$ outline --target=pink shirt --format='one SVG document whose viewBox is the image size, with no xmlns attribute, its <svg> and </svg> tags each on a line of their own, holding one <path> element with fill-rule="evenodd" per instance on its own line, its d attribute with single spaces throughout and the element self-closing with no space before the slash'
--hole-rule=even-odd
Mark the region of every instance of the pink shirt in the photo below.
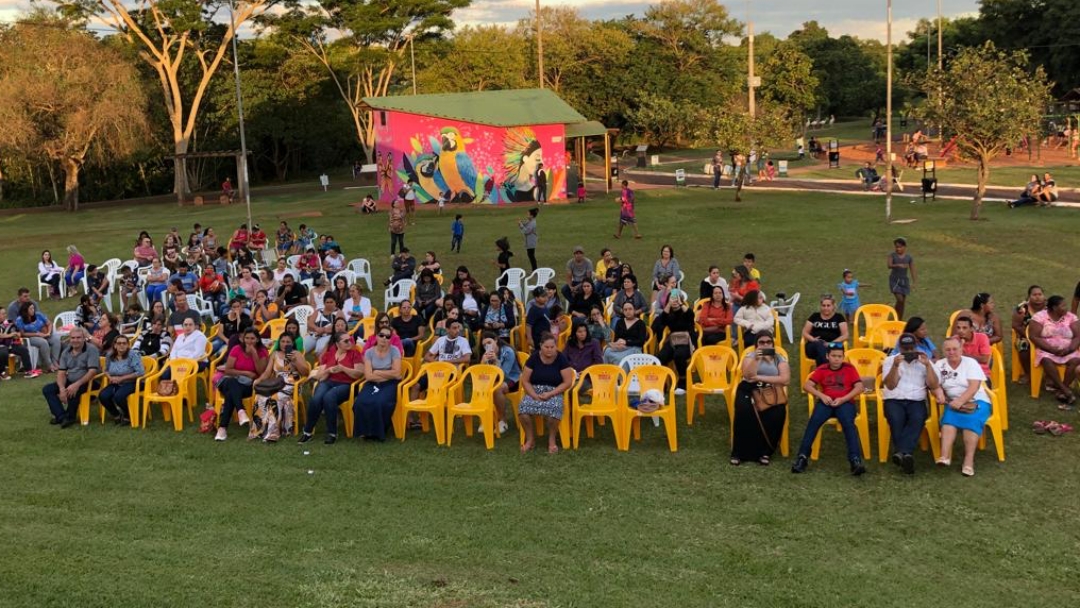
<svg viewBox="0 0 1080 608">
<path fill-rule="evenodd" d="M 233 369 L 241 371 L 256 373 L 258 371 L 255 360 L 250 357 L 242 346 L 236 345 L 229 353 L 229 358 L 234 359 Z M 264 347 L 260 345 L 257 352 L 262 359 L 268 356 L 268 352 Z"/>
<path fill-rule="evenodd" d="M 980 333 L 973 333 L 973 339 L 970 341 L 962 341 L 962 346 L 963 354 L 974 359 L 978 357 L 990 356 L 992 349 L 987 335 Z M 978 362 L 984 374 L 989 378 L 991 377 L 989 359 L 987 363 Z"/>
</svg>

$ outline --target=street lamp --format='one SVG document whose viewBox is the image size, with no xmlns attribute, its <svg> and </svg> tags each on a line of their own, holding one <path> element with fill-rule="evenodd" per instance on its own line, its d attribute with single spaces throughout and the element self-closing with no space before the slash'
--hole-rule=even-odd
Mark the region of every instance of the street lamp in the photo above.
<svg viewBox="0 0 1080 608">
<path fill-rule="evenodd" d="M 886 222 L 891 224 L 892 204 L 893 164 L 892 145 L 892 90 L 893 68 L 892 25 L 892 0 L 887 0 L 887 30 L 886 34 L 887 54 L 886 131 L 886 174 L 885 178 L 886 184 Z"/>
<path fill-rule="evenodd" d="M 241 150 L 241 161 L 240 165 L 241 173 L 238 177 L 239 185 L 244 195 L 247 217 L 247 224 L 250 230 L 253 224 L 252 220 L 249 175 L 248 176 L 247 153 L 240 75 L 238 61 L 237 42 L 238 32 L 236 26 L 233 7 L 233 0 L 228 0 L 230 24 L 232 31 L 232 49 L 239 125 Z"/>
</svg>

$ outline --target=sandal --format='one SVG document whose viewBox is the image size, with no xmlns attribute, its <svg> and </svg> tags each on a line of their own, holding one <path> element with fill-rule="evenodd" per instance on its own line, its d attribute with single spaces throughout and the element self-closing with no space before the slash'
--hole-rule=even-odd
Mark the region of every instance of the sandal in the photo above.
<svg viewBox="0 0 1080 608">
<path fill-rule="evenodd" d="M 973 467 L 969 466 L 963 466 L 961 472 L 963 476 L 968 477 L 972 477 L 975 475 L 975 471 Z"/>
<path fill-rule="evenodd" d="M 729 461 L 732 466 L 740 466 L 742 462 L 740 459 L 732 457 Z"/>
<path fill-rule="evenodd" d="M 1061 423 L 1054 423 L 1053 426 L 1047 428 L 1047 430 L 1051 435 L 1056 436 L 1060 436 L 1067 433 L 1071 432 L 1074 430 L 1072 426 L 1067 424 Z"/>
<path fill-rule="evenodd" d="M 943 467 L 947 467 L 951 466 L 951 459 L 943 457 L 941 457 L 936 460 L 936 465 Z"/>
<path fill-rule="evenodd" d="M 1051 422 L 1047 421 L 1038 420 L 1033 423 L 1033 430 L 1036 434 L 1041 435 L 1046 433 Z"/>
<path fill-rule="evenodd" d="M 759 465 L 764 466 L 769 466 L 771 463 L 769 456 L 763 456 L 758 459 L 758 461 Z"/>
</svg>

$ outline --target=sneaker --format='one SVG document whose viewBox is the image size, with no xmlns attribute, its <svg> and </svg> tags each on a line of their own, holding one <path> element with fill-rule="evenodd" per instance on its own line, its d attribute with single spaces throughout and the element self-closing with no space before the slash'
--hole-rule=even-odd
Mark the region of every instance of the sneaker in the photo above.
<svg viewBox="0 0 1080 608">
<path fill-rule="evenodd" d="M 499 421 L 498 426 L 498 430 L 499 434 L 503 434 L 507 432 L 508 428 L 508 424 L 504 421 Z"/>
<path fill-rule="evenodd" d="M 225 441 L 227 438 L 227 431 L 226 427 L 219 427 L 214 438 L 215 441 Z"/>
<path fill-rule="evenodd" d="M 39 377 L 43 374 L 42 369 L 36 368 L 31 370 L 26 374 L 26 378 L 31 379 Z"/>
<path fill-rule="evenodd" d="M 298 440 L 298 444 L 302 444 L 310 442 L 313 438 L 312 434 L 305 432 L 303 432 Z"/>
<path fill-rule="evenodd" d="M 70 417 L 66 417 L 60 424 L 60 428 L 65 429 L 78 423 L 77 418 Z"/>
<path fill-rule="evenodd" d="M 902 466 L 902 454 L 898 452 L 893 454 L 891 458 L 891 463 L 899 467 Z"/>
<path fill-rule="evenodd" d="M 860 476 L 866 472 L 866 468 L 863 462 L 862 458 L 855 458 L 851 460 L 851 474 L 854 476 Z"/>
<path fill-rule="evenodd" d="M 674 392 L 676 396 L 682 396 L 686 394 L 686 393 L 685 389 L 680 388 L 676 388 Z"/>
<path fill-rule="evenodd" d="M 912 454 L 903 454 L 901 457 L 901 467 L 904 473 L 912 476 L 915 472 L 915 460 Z"/>
<path fill-rule="evenodd" d="M 336 441 L 336 435 L 334 434 L 328 434 L 324 441 L 325 446 L 326 445 L 333 445 Z"/>
<path fill-rule="evenodd" d="M 240 426 L 246 426 L 250 421 L 250 419 L 246 412 L 243 408 L 240 408 L 237 413 L 238 420 Z"/>
<path fill-rule="evenodd" d="M 805 472 L 808 466 L 808 456 L 801 454 L 796 457 L 796 459 L 791 468 L 791 472 L 798 474 Z"/>
<path fill-rule="evenodd" d="M 13 379 L 10 375 L 5 372 L 1 373 L 0 374 L 0 381 L 7 381 Z"/>
</svg>

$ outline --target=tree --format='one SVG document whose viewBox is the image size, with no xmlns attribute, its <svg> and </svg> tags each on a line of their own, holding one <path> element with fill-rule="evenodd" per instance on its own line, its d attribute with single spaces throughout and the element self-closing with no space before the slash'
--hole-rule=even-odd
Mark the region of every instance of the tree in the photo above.
<svg viewBox="0 0 1080 608">
<path fill-rule="evenodd" d="M 819 81 L 818 102 L 828 113 L 846 116 L 859 116 L 870 110 L 880 109 L 883 104 L 886 89 L 884 63 L 884 52 L 876 52 L 874 45 L 879 43 L 859 40 L 850 36 L 831 38 L 826 30 L 812 20 L 804 24 L 802 29 L 792 33 L 789 39 L 810 58 L 813 68 L 812 73 Z"/>
<path fill-rule="evenodd" d="M 742 28 L 738 21 L 730 17 L 726 8 L 716 0 L 662 0 L 657 4 L 650 5 L 645 14 L 645 18 L 637 24 L 639 33 L 643 36 L 658 41 L 674 62 L 677 73 L 684 74 L 693 69 L 709 69 L 707 64 L 714 51 L 723 46 L 723 38 L 740 35 Z"/>
<path fill-rule="evenodd" d="M 196 127 L 196 122 L 210 82 L 224 59 L 234 34 L 234 26 L 238 28 L 264 12 L 273 0 L 236 0 L 234 7 L 234 21 L 223 27 L 215 22 L 223 5 L 195 0 L 140 0 L 137 4 L 121 0 L 52 0 L 58 3 L 63 14 L 85 19 L 95 18 L 105 22 L 139 51 L 139 55 L 154 71 L 159 79 L 172 132 L 174 153 L 179 156 L 188 152 Z M 182 202 L 189 193 L 185 163 L 178 157 L 174 161 L 175 176 L 174 191 Z M 193 55 L 199 66 L 193 87 L 185 86 L 183 71 Z"/>
<path fill-rule="evenodd" d="M 454 10 L 468 6 L 471 0 L 318 0 L 314 3 L 293 3 L 288 11 L 280 15 L 267 15 L 261 20 L 264 24 L 290 37 L 300 50 L 310 54 L 322 64 L 333 80 L 352 117 L 358 140 L 367 158 L 371 160 L 375 142 L 375 124 L 362 99 L 387 95 L 395 81 L 397 67 L 404 60 L 408 45 L 435 41 L 454 28 L 450 15 Z"/>
<path fill-rule="evenodd" d="M 1080 37 L 1080 4 L 1073 0 L 982 0 L 979 21 L 984 39 L 989 39 L 1006 48 L 1027 48 L 1033 65 L 1042 65 L 1056 83 L 1056 91 L 1061 94 L 1080 86 L 1080 55 L 1072 43 Z"/>
<path fill-rule="evenodd" d="M 39 16 L 32 21 L 20 22 L 0 36 L 0 125 L 0 146 L 22 150 L 25 155 L 44 158 L 59 165 L 64 173 L 64 203 L 70 211 L 77 211 L 79 202 L 79 172 L 90 156 L 125 156 L 132 152 L 142 139 L 146 128 L 145 112 L 146 100 L 136 70 L 117 53 L 105 47 L 85 32 L 69 29 L 64 21 Z"/>
<path fill-rule="evenodd" d="M 628 118 L 632 126 L 656 147 L 662 148 L 672 143 L 679 143 L 690 134 L 700 109 L 700 108 L 685 100 L 673 100 L 665 96 L 647 93 L 640 96 L 637 101 L 637 107 L 629 113 Z"/>
<path fill-rule="evenodd" d="M 977 187 L 970 217 L 978 220 L 989 176 L 991 160 L 1027 135 L 1038 131 L 1042 114 L 1049 100 L 1051 87 L 1041 66 L 1032 71 L 1028 67 L 1027 53 L 999 51 L 991 41 L 980 47 L 961 49 L 943 70 L 933 69 L 922 82 L 921 90 L 941 90 L 940 102 L 923 104 L 918 113 L 924 120 L 941 126 L 944 131 L 956 134 L 957 149 L 960 154 L 976 161 L 978 174 Z"/>
<path fill-rule="evenodd" d="M 578 87 L 589 82 L 595 67 L 601 70 L 619 69 L 627 55 L 633 51 L 633 41 L 624 30 L 582 17 L 576 8 L 565 6 L 541 8 L 544 58 L 544 84 L 561 94 L 565 84 L 570 83 Z M 535 63 L 536 54 L 535 17 L 519 20 L 516 32 L 520 39 L 526 41 L 534 76 L 537 67 Z"/>
<path fill-rule="evenodd" d="M 497 25 L 485 26 L 468 26 L 457 31 L 447 42 L 427 54 L 435 56 L 418 73 L 417 78 L 420 89 L 426 93 L 435 93 L 510 89 L 527 87 L 529 83 L 526 78 L 529 62 L 520 36 L 506 27 Z"/>
<path fill-rule="evenodd" d="M 796 123 L 802 124 L 805 113 L 815 107 L 819 80 L 813 73 L 813 63 L 809 56 L 792 43 L 786 41 L 778 44 L 761 65 L 762 77 L 762 86 L 760 90 L 763 98 L 788 109 Z"/>
</svg>

